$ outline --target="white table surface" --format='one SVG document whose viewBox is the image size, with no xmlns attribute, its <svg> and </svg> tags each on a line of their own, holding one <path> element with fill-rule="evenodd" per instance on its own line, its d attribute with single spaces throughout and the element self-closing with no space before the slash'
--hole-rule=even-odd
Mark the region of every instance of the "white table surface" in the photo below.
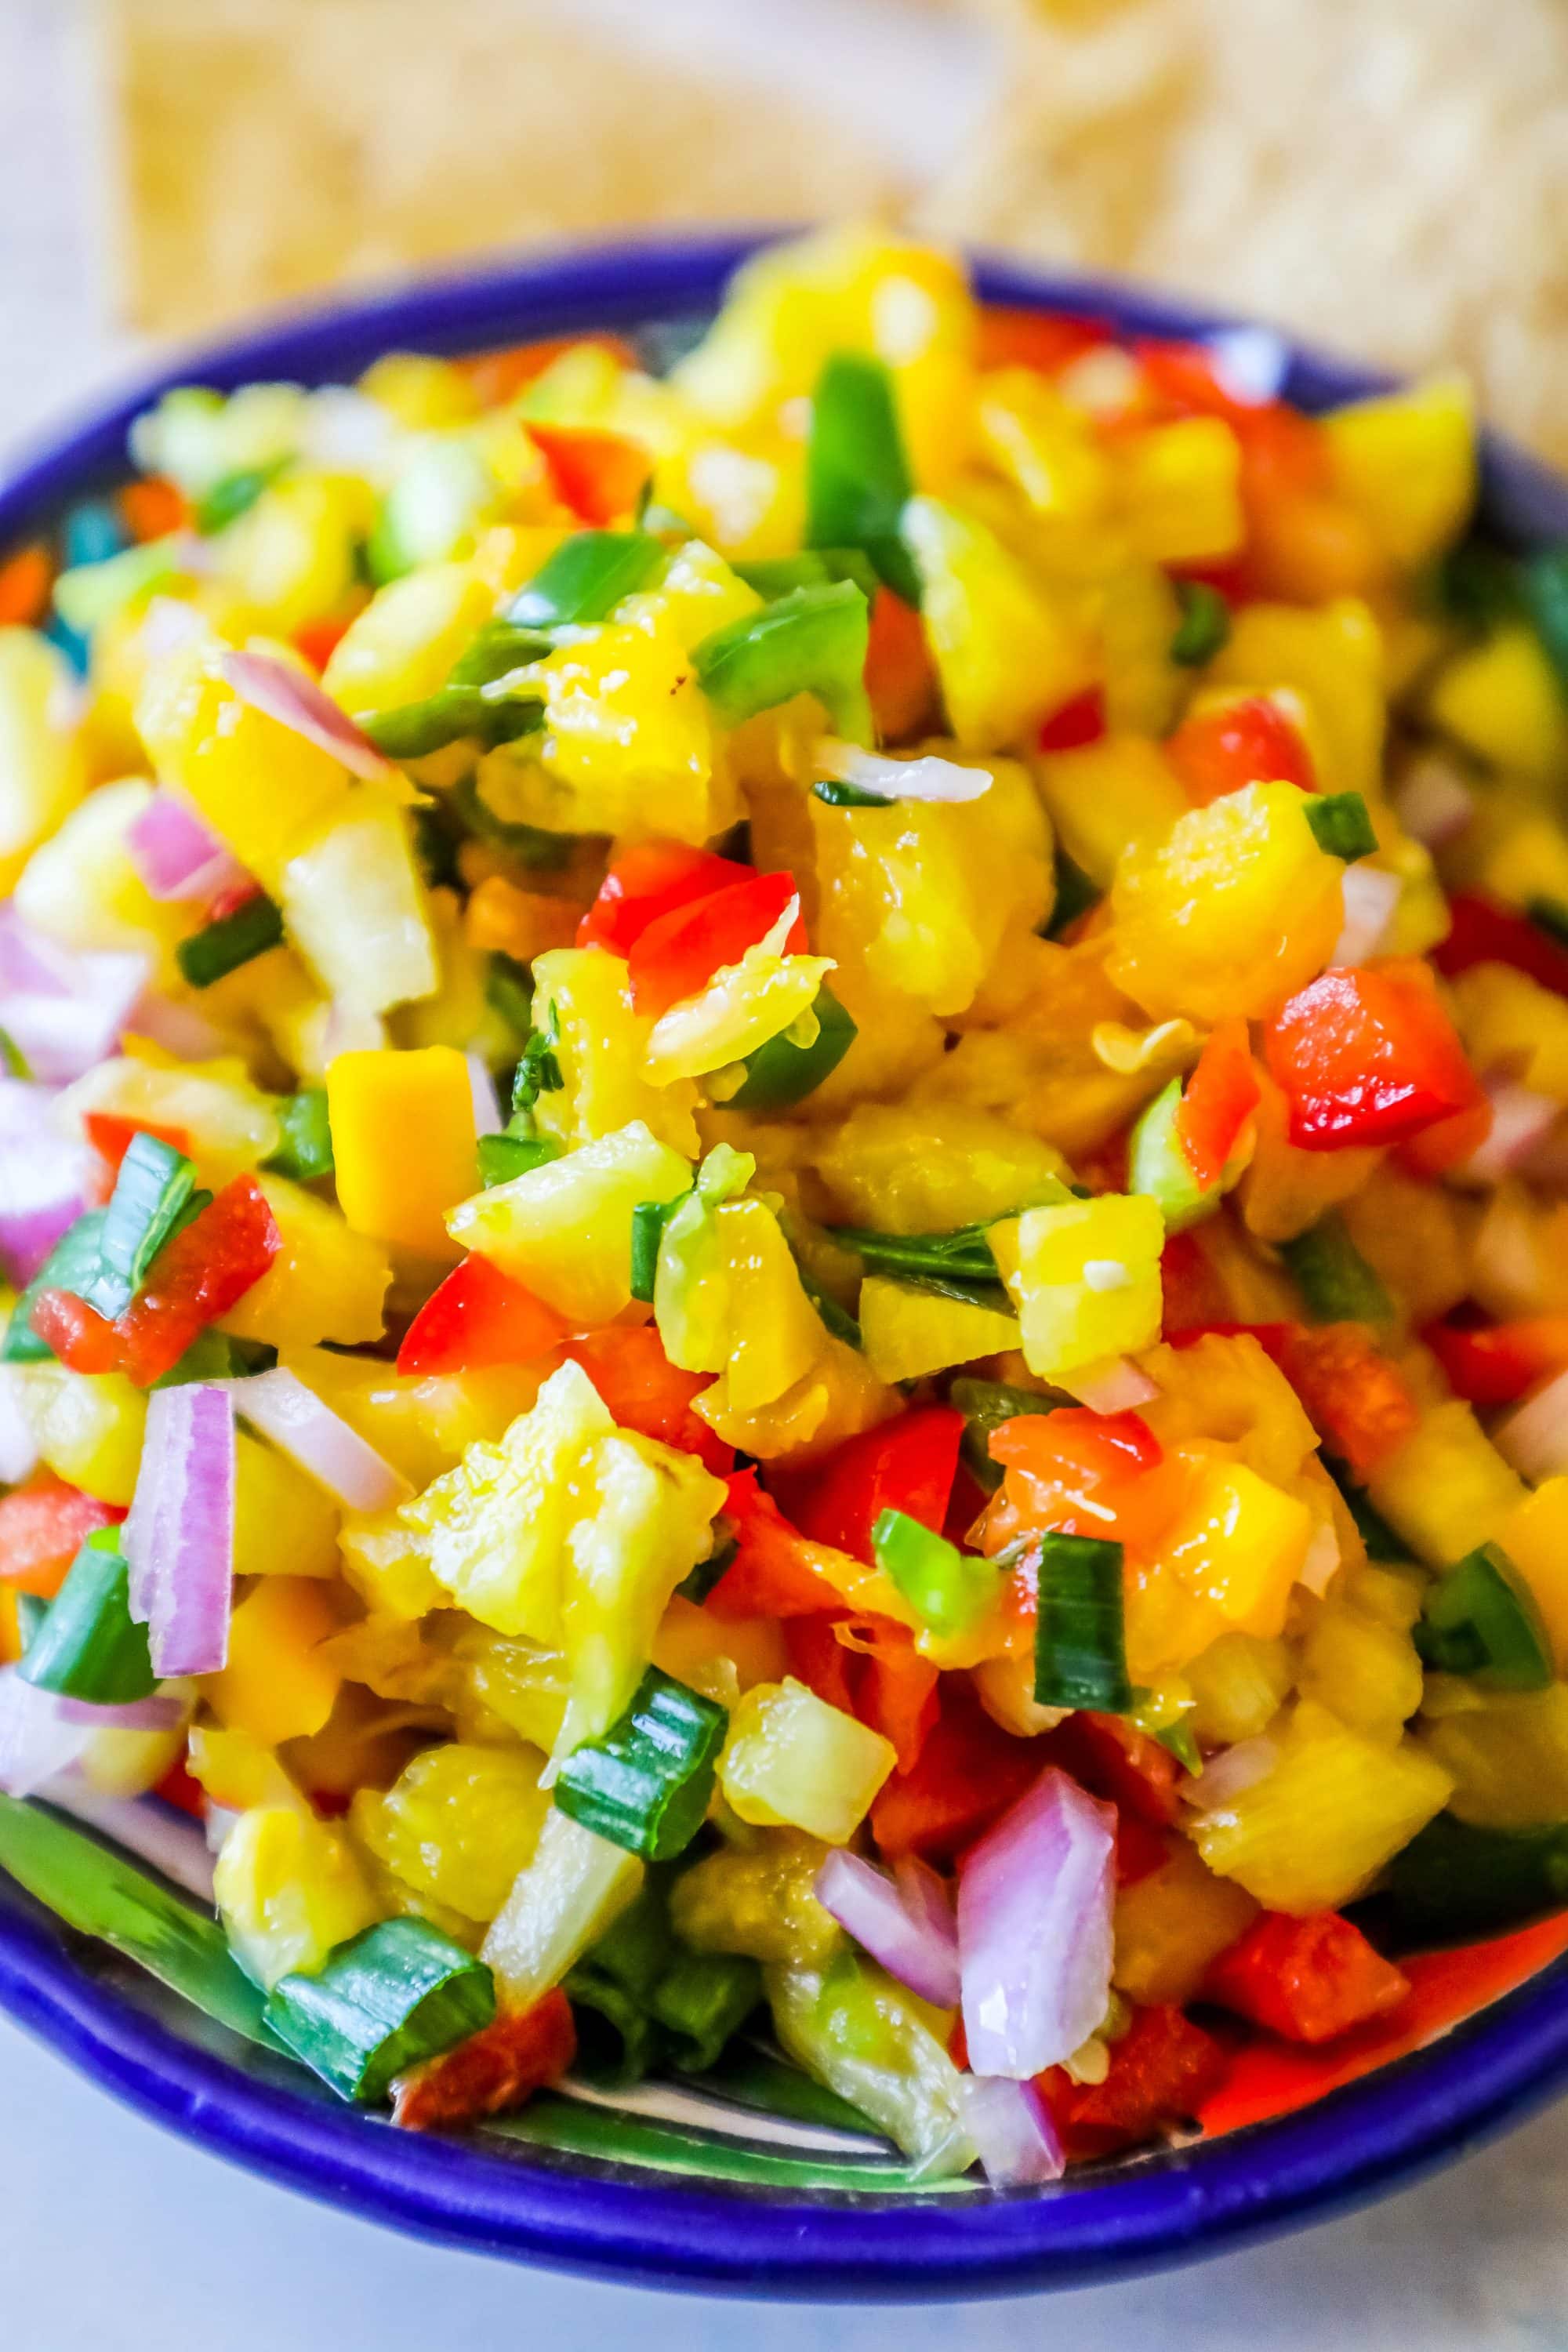
<svg viewBox="0 0 1568 2352">
<path fill-rule="evenodd" d="M 894 2312 L 742 2306 L 587 2284 L 414 2244 L 241 2175 L 129 2114 L 0 2019 L 0 2352 L 158 2352 L 198 2344 L 230 2352 L 495 2352 L 515 2344 L 583 2352 L 631 2342 L 642 2352 L 725 2352 L 743 2339 L 751 2352 L 871 2352 L 896 2341 L 907 2352 L 958 2343 L 967 2352 L 1058 2342 L 1083 2352 L 1125 2352 L 1128 2345 L 1212 2352 L 1568 2352 L 1568 2105 L 1422 2187 L 1362 2214 L 1193 2271 L 1033 2302 Z M 109 324 L 95 256 L 88 158 L 92 129 L 71 51 L 72 0 L 0 0 L 0 451 L 84 400 L 134 360 Z M 945 80 L 943 33 L 907 58 L 909 102 L 934 122 Z M 824 25 L 826 0 L 805 0 Z"/>
</svg>

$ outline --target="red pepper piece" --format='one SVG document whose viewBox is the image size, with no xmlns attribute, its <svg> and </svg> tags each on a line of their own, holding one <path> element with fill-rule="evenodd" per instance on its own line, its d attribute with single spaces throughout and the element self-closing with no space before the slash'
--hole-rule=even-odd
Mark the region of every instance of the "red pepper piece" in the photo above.
<svg viewBox="0 0 1568 2352">
<path fill-rule="evenodd" d="M 1301 1917 L 1265 1911 L 1212 1966 L 1204 1987 L 1204 1997 L 1288 2041 L 1320 2044 L 1399 2008 L 1410 1991 L 1409 1979 L 1377 1952 L 1355 1926 L 1333 1911 Z"/>
<path fill-rule="evenodd" d="M 523 427 L 544 458 L 557 496 L 586 524 L 601 528 L 631 515 L 651 471 L 651 461 L 645 446 L 622 436 L 591 427 L 570 427 L 530 422 Z"/>
<path fill-rule="evenodd" d="M 1450 929 L 1447 939 L 1431 950 L 1433 963 L 1445 977 L 1455 978 L 1480 962 L 1499 962 L 1520 971 L 1556 993 L 1568 997 L 1568 949 L 1526 917 L 1480 896 L 1461 893 L 1449 899 Z"/>
<path fill-rule="evenodd" d="M 1139 2007 L 1126 2033 L 1110 2046 L 1109 2073 L 1099 2084 L 1075 2084 L 1061 2068 L 1054 2068 L 1035 2078 L 1053 2114 L 1069 2158 L 1087 2158 L 1146 2141 L 1163 2126 L 1189 2120 L 1218 2087 L 1229 2063 L 1220 2044 L 1174 2007 Z"/>
<path fill-rule="evenodd" d="M 126 1510 L 87 1495 L 44 1470 L 0 1499 L 0 1585 L 45 1599 L 53 1598 L 84 1540 L 98 1528 L 122 1521 Z"/>
<path fill-rule="evenodd" d="M 1006 1473 L 1006 1500 L 1016 1506 L 1021 1526 L 1104 1538 L 1118 1534 L 1117 1519 L 1132 1499 L 1138 1481 L 1163 1460 L 1163 1451 L 1150 1426 L 1132 1412 L 1100 1415 L 1084 1407 L 1068 1407 L 1047 1415 L 1026 1415 L 1005 1423 L 993 1433 L 989 1450 Z"/>
<path fill-rule="evenodd" d="M 0 625 L 27 625 L 38 621 L 47 608 L 53 573 L 47 549 L 40 542 L 27 546 L 0 567 Z"/>
<path fill-rule="evenodd" d="M 963 1416 L 949 1406 L 917 1407 L 845 1442 L 807 1471 L 773 1475 L 773 1487 L 804 1536 L 873 1565 L 872 1528 L 884 1508 L 901 1511 L 939 1533 L 944 1524 L 963 1429 Z"/>
<path fill-rule="evenodd" d="M 1306 1328 L 1293 1326 L 1278 1359 L 1310 1421 L 1331 1450 L 1347 1463 L 1359 1482 L 1371 1478 L 1414 1433 L 1421 1414 L 1418 1404 L 1400 1368 L 1377 1348 L 1363 1327 L 1352 1321 Z"/>
<path fill-rule="evenodd" d="M 631 995 L 637 1011 L 655 1018 L 677 1002 L 698 993 L 720 969 L 738 963 L 747 950 L 760 943 L 800 894 L 795 877 L 786 871 L 751 876 L 656 918 L 645 928 L 627 951 Z M 785 952 L 802 953 L 808 944 L 805 925 L 797 915 L 784 941 Z"/>
<path fill-rule="evenodd" d="M 571 1328 L 568 1322 L 531 1291 L 476 1253 L 468 1257 L 446 1277 L 415 1318 L 400 1347 L 396 1364 L 400 1374 L 416 1377 L 461 1372 L 495 1365 L 528 1363 L 558 1345 Z"/>
<path fill-rule="evenodd" d="M 1438 1360 L 1455 1394 L 1486 1410 L 1513 1403 L 1542 1379 L 1568 1368 L 1568 1315 L 1549 1315 L 1467 1329 L 1449 1321 L 1430 1324 L 1420 1336 Z"/>
<path fill-rule="evenodd" d="M 1424 964 L 1406 958 L 1354 970 L 1331 969 L 1292 997 L 1265 1029 L 1264 1052 L 1269 1071 L 1288 1100 L 1290 1142 L 1309 1151 L 1397 1143 L 1480 1102 L 1481 1089 Z"/>
<path fill-rule="evenodd" d="M 1084 748 L 1101 740 L 1107 731 L 1103 689 L 1097 686 L 1087 689 L 1060 707 L 1040 724 L 1036 740 L 1041 752 L 1058 753 Z"/>
<path fill-rule="evenodd" d="M 1175 1333 L 1226 1327 L 1231 1311 L 1230 1295 L 1212 1265 L 1200 1236 L 1191 1232 L 1168 1236 L 1162 1255 L 1161 1272 L 1165 1337 L 1170 1338 Z"/>
<path fill-rule="evenodd" d="M 1123 1815 L 1131 1815 L 1155 1829 L 1168 1829 L 1175 1823 L 1180 1809 L 1176 1790 L 1184 1773 L 1175 1757 L 1126 1717 L 1087 1712 L 1075 1714 L 1048 1736 L 1051 1759 L 1058 1763 L 1093 1794 L 1110 1799 Z"/>
<path fill-rule="evenodd" d="M 185 1759 L 182 1754 L 169 1768 L 153 1792 L 164 1801 L 199 1822 L 205 1821 L 208 1801 L 205 1790 L 189 1771 Z"/>
<path fill-rule="evenodd" d="M 95 1375 L 121 1369 L 121 1352 L 117 1328 L 73 1293 L 53 1287 L 41 1292 L 34 1301 L 29 1318 L 34 1332 L 71 1371 Z"/>
<path fill-rule="evenodd" d="M 873 1804 L 870 1820 L 876 1844 L 889 1857 L 911 1851 L 933 1861 L 949 1861 L 989 1828 L 1037 1778 L 1046 1760 L 1037 1742 L 1016 1738 L 1004 1730 L 985 1712 L 963 1677 L 947 1674 L 939 1685 L 937 1715 L 912 1770 L 891 1775 Z"/>
<path fill-rule="evenodd" d="M 1165 753 L 1190 803 L 1201 807 L 1255 782 L 1284 781 L 1310 792 L 1317 789 L 1311 757 L 1300 730 L 1272 697 L 1246 694 L 1185 719 L 1164 743 Z"/>
<path fill-rule="evenodd" d="M 515 2110 L 537 2091 L 561 2080 L 576 2055 L 576 2033 L 570 2004 L 563 1991 L 554 1988 L 525 2011 L 502 2015 L 468 2040 L 398 2078 L 393 2085 L 394 2122 L 405 2129 L 428 2130 L 461 2125 L 482 2116 Z"/>
<path fill-rule="evenodd" d="M 89 1110 L 83 1114 L 83 1125 L 87 1138 L 112 1171 L 117 1172 L 132 1139 L 140 1133 L 149 1135 L 185 1156 L 192 1156 L 191 1139 L 185 1130 L 108 1112 Z"/>
<path fill-rule="evenodd" d="M 1016 365 L 1055 375 L 1087 352 L 1114 341 L 1116 333 L 1109 321 L 1092 317 L 987 305 L 980 312 L 977 366 L 983 373 Z"/>
<path fill-rule="evenodd" d="M 940 683 L 921 614 L 889 588 L 879 586 L 872 602 L 864 680 L 880 741 L 899 742 L 926 729 L 935 719 Z"/>
<path fill-rule="evenodd" d="M 1207 1040 L 1183 1096 L 1175 1118 L 1175 1133 L 1197 1182 L 1205 1188 L 1219 1181 L 1259 1099 L 1260 1086 L 1251 1054 L 1247 1023 L 1239 1018 L 1222 1023 Z"/>
<path fill-rule="evenodd" d="M 710 1594 L 706 1605 L 721 1617 L 768 1616 L 780 1619 L 845 1612 L 844 1596 L 827 1571 L 822 1547 L 810 1541 L 786 1518 L 773 1496 L 760 1490 L 754 1468 L 731 1475 L 725 1514 L 736 1528 L 738 1555 Z"/>
<path fill-rule="evenodd" d="M 1160 1830 L 1134 1811 L 1118 1808 L 1115 1857 L 1116 1885 L 1125 1887 L 1151 1875 L 1164 1865 L 1171 1853 L 1171 1840 Z"/>
<path fill-rule="evenodd" d="M 193 514 L 189 502 L 174 483 L 163 477 L 147 477 L 123 486 L 116 497 L 121 516 L 133 540 L 141 544 L 162 538 L 188 527 Z"/>
<path fill-rule="evenodd" d="M 710 1376 L 684 1370 L 668 1363 L 656 1326 L 616 1328 L 568 1339 L 562 1350 L 584 1368 L 618 1425 L 696 1455 L 713 1475 L 726 1478 L 734 1469 L 734 1448 L 723 1443 L 692 1409 L 694 1399 L 712 1384 Z"/>
<path fill-rule="evenodd" d="M 143 1288 L 116 1322 L 124 1369 L 137 1385 L 146 1387 L 174 1367 L 200 1332 L 229 1311 L 268 1269 L 282 1243 L 265 1194 L 252 1177 L 241 1176 L 224 1188 L 190 1224 L 175 1234 L 155 1259 Z"/>
<path fill-rule="evenodd" d="M 294 632 L 292 642 L 319 676 L 323 673 L 331 656 L 357 616 L 357 610 L 351 610 L 305 624 Z"/>
<path fill-rule="evenodd" d="M 628 847 L 610 867 L 597 895 L 577 929 L 576 944 L 581 947 L 598 944 L 625 958 L 646 929 L 658 919 L 734 884 L 754 878 L 752 867 L 673 840 L 651 839 Z"/>
</svg>

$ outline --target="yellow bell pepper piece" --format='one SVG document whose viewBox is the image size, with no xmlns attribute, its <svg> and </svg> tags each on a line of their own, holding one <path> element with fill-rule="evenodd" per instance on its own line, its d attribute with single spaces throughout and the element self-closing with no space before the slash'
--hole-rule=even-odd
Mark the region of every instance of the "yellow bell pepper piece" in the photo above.
<svg viewBox="0 0 1568 2352">
<path fill-rule="evenodd" d="M 796 1827 L 829 1844 L 844 1844 L 852 1837 L 896 1761 L 895 1749 L 885 1738 L 825 1702 L 801 1683 L 788 1677 L 780 1685 L 760 1685 L 747 1694 L 735 1710 L 719 1769 L 719 1781 L 728 1803 L 742 1821 L 758 1825 Z"/>
<path fill-rule="evenodd" d="M 990 1244 L 1021 1320 L 1025 1360 L 1037 1376 L 1050 1380 L 1152 1345 L 1158 1339 L 1163 1307 L 1159 1267 L 1164 1235 L 1162 1211 L 1147 1195 L 1110 1195 L 1027 1210 L 1018 1220 L 993 1227 Z"/>
<path fill-rule="evenodd" d="M 410 1051 L 353 1052 L 338 1055 L 327 1069 L 327 1089 L 339 1199 L 351 1229 L 437 1258 L 455 1255 L 447 1229 L 446 1214 L 469 1195 L 475 1184 L 477 1139 L 469 1073 L 464 1056 L 450 1047 L 434 1046 Z"/>
<path fill-rule="evenodd" d="M 289 1574 L 264 1577 L 232 1613 L 227 1664 L 205 1681 L 205 1695 L 222 1722 L 268 1748 L 319 1731 L 328 1719 L 341 1685 L 341 1674 L 315 1653 L 339 1628 L 340 1621 L 320 1582 Z"/>
</svg>

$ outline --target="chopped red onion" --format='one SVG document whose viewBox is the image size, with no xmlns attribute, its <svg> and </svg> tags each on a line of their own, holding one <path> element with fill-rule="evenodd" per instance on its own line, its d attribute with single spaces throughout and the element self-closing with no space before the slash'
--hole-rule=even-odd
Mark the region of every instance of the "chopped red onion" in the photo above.
<svg viewBox="0 0 1568 2352">
<path fill-rule="evenodd" d="M 147 981 L 147 959 L 133 953 L 67 951 L 26 925 L 12 903 L 0 907 L 0 1026 L 12 1038 L 38 1080 L 62 1084 L 79 1076 L 110 1052 Z"/>
<path fill-rule="evenodd" d="M 214 1868 L 203 1825 L 153 1797 L 110 1796 L 97 1790 L 72 1771 L 50 1782 L 42 1792 L 48 1803 L 104 1834 L 161 1872 L 168 1880 L 211 1905 L 214 1894 Z"/>
<path fill-rule="evenodd" d="M 127 1028 L 160 1045 L 181 1060 L 200 1061 L 220 1058 L 232 1051 L 232 1042 L 193 1003 L 179 1003 L 150 989 L 143 991 L 131 1012 Z"/>
<path fill-rule="evenodd" d="M 1317 1597 L 1321 1598 L 1341 1563 L 1342 1553 L 1339 1537 L 1331 1522 L 1324 1521 L 1317 1528 L 1295 1580 Z"/>
<path fill-rule="evenodd" d="M 1534 1486 L 1568 1471 L 1568 1371 L 1558 1373 L 1525 1401 L 1492 1432 L 1493 1443 L 1510 1464 Z"/>
<path fill-rule="evenodd" d="M 16 1799 L 30 1797 L 77 1760 L 90 1736 L 85 1728 L 68 1720 L 62 1712 L 63 1702 L 54 1694 L 37 1688 L 24 1679 L 16 1664 L 0 1667 L 0 1790 Z"/>
<path fill-rule="evenodd" d="M 39 1270 L 58 1240 L 84 1211 L 90 1167 L 86 1145 L 58 1134 L 47 1121 L 53 1097 L 47 1088 L 17 1085 L 16 1091 L 30 1097 L 34 1114 L 29 1129 L 12 1133 L 0 1123 L 0 1260 L 7 1278 L 17 1289 L 25 1286 Z M 12 1107 L 8 1102 L 0 1120 L 7 1117 Z"/>
<path fill-rule="evenodd" d="M 384 1510 L 409 1497 L 414 1488 L 346 1422 L 320 1399 L 290 1370 L 279 1368 L 226 1384 L 237 1412 L 342 1503 L 363 1513 Z"/>
<path fill-rule="evenodd" d="M 1550 1097 L 1494 1073 L 1483 1081 L 1492 1109 L 1492 1124 L 1484 1140 L 1453 1174 L 1456 1181 L 1489 1189 L 1529 1160 L 1563 1116 L 1563 1105 Z"/>
<path fill-rule="evenodd" d="M 1100 2028 L 1106 2015 L 1110 1991 L 1115 1811 L 1090 1798 L 1061 1769 L 1049 1766 L 967 1854 L 960 1871 L 957 1910 L 963 2022 L 971 2066 L 978 2073 L 1024 2080 L 1068 2057 Z"/>
<path fill-rule="evenodd" d="M 1201 1774 L 1190 1776 L 1178 1786 L 1183 1801 L 1205 1812 L 1225 1805 L 1268 1775 L 1279 1759 L 1276 1742 L 1262 1734 L 1236 1744 L 1205 1760 Z"/>
<path fill-rule="evenodd" d="M 821 1865 L 813 1888 L 818 1901 L 888 1972 L 921 1997 L 944 2008 L 956 2004 L 960 1991 L 956 1929 L 949 1913 L 945 1934 L 929 1915 L 918 1917 L 908 1907 L 895 1881 L 873 1864 L 843 1849 L 833 1849 Z"/>
<path fill-rule="evenodd" d="M 956 1946 L 956 1928 L 952 1893 L 946 1879 L 928 1863 L 912 1853 L 901 1856 L 894 1863 L 894 1877 L 904 1906 L 913 1919 L 943 1942 Z"/>
<path fill-rule="evenodd" d="M 92 1730 L 146 1732 L 172 1729 L 186 1718 L 190 1712 L 189 1701 L 169 1694 L 157 1693 L 141 1700 L 121 1704 L 100 1704 L 65 1696 L 60 1702 L 63 1719 Z"/>
<path fill-rule="evenodd" d="M 817 777 L 847 784 L 891 803 L 909 801 L 931 803 L 963 803 L 976 801 L 990 790 L 994 779 L 987 769 L 966 766 L 932 755 L 910 759 L 891 759 L 829 737 L 816 745 L 814 765 Z"/>
<path fill-rule="evenodd" d="M 199 817 L 171 793 L 160 789 L 129 827 L 125 835 L 127 851 L 150 895 L 159 901 L 209 902 L 225 892 L 252 887 L 252 877 Z"/>
<path fill-rule="evenodd" d="M 1394 811 L 1405 833 L 1428 848 L 1436 848 L 1463 832 L 1473 819 L 1477 803 L 1474 790 L 1458 770 L 1439 753 L 1430 753 L 1417 761 L 1406 773 L 1393 799 Z"/>
<path fill-rule="evenodd" d="M 1342 929 L 1328 961 L 1332 967 L 1359 966 L 1380 951 L 1404 889 L 1400 877 L 1363 861 L 1348 865 L 1342 877 L 1344 918 Z"/>
<path fill-rule="evenodd" d="M 219 658 L 219 669 L 243 701 L 322 749 L 355 774 L 368 781 L 385 782 L 396 772 L 368 738 L 307 673 L 272 656 L 252 652 L 225 652 Z"/>
<path fill-rule="evenodd" d="M 1061 2178 L 1066 2168 L 1065 2155 L 1054 2120 L 1041 2093 L 1032 2082 L 991 2075 L 966 2075 L 963 2081 L 963 2118 L 990 2186 L 999 2189 L 1039 2186 Z"/>
<path fill-rule="evenodd" d="M 482 1056 L 470 1052 L 467 1056 L 475 1118 L 476 1135 L 479 1137 L 499 1133 L 504 1129 L 505 1121 L 494 1080 Z"/>
<path fill-rule="evenodd" d="M 1056 1383 L 1089 1410 L 1104 1414 L 1133 1410 L 1154 1400 L 1161 1392 L 1156 1382 L 1128 1357 L 1106 1360 L 1058 1379 Z"/>
<path fill-rule="evenodd" d="M 214 1673 L 226 1663 L 232 1592 L 236 1464 L 234 1404 L 224 1385 L 190 1382 L 150 1393 L 141 1464 L 133 1500 L 122 1529 L 123 1550 L 131 1570 L 130 1603 L 132 1617 L 148 1625 L 153 1668 L 159 1676 Z"/>
</svg>

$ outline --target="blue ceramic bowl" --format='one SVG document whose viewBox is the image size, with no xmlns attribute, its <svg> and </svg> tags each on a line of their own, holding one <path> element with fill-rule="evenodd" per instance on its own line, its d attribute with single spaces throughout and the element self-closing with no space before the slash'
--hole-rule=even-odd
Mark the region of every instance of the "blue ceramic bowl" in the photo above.
<svg viewBox="0 0 1568 2352">
<path fill-rule="evenodd" d="M 0 2003 L 71 2063 L 136 2107 L 235 2161 L 309 2194 L 430 2239 L 626 2281 L 759 2295 L 913 2299 L 993 2294 L 1101 2282 L 1206 2255 L 1320 2218 L 1399 2186 L 1526 2115 L 1568 2077 L 1568 1956 L 1428 2046 L 1291 2115 L 1183 2147 L 1079 2169 L 1049 2191 L 998 2194 L 964 2184 L 934 2194 L 879 2186 L 863 2154 L 805 2134 L 757 2149 L 766 2129 L 734 2109 L 695 2122 L 569 2127 L 557 2120 L 540 2143 L 486 2133 L 458 2141 L 410 2136 L 333 2101 L 298 2070 L 231 2035 L 96 1946 L 72 1936 L 0 1874 Z M 675 328 L 712 310 L 730 273 L 758 240 L 740 235 L 618 245 L 484 271 L 293 316 L 192 356 L 44 450 L 0 488 L 0 550 L 54 522 L 76 499 L 126 478 L 128 424 L 167 384 L 196 381 L 225 390 L 253 379 L 348 380 L 389 347 L 453 352 L 591 328 Z M 1237 323 L 1117 285 L 1053 278 L 1010 264 L 982 264 L 982 295 L 1010 305 L 1096 310 L 1133 331 L 1202 336 Z M 1515 449 L 1487 442 L 1484 517 L 1496 537 L 1515 548 L 1568 535 L 1568 487 Z M 1298 350 L 1283 390 L 1309 411 L 1381 387 L 1371 372 Z"/>
</svg>

